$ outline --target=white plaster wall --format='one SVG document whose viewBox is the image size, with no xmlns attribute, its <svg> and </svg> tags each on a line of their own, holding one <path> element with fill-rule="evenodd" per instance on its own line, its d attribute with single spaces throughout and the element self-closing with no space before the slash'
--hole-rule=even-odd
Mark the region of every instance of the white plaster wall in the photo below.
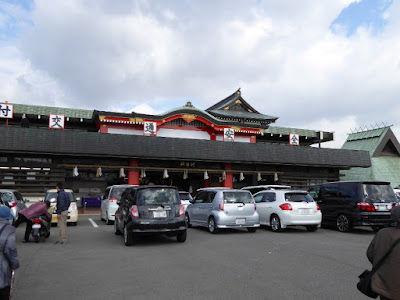
<svg viewBox="0 0 400 300">
<path fill-rule="evenodd" d="M 193 139 L 210 140 L 210 136 L 208 132 L 204 131 L 188 130 L 174 129 L 170 129 L 162 128 L 158 130 L 157 135 L 159 137 L 183 138 Z"/>
<path fill-rule="evenodd" d="M 135 135 L 143 135 L 143 130 L 136 130 L 122 129 L 112 128 L 108 128 L 108 133 L 114 134 L 118 134 Z"/>
</svg>

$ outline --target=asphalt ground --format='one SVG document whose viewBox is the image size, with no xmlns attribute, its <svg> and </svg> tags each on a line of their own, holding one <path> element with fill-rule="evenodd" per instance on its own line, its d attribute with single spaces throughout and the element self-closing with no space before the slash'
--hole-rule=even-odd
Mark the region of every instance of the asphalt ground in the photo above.
<svg viewBox="0 0 400 300">
<path fill-rule="evenodd" d="M 57 227 L 51 227 L 51 236 L 43 243 L 22 243 L 25 224 L 17 228 L 17 245 L 21 267 L 17 270 L 12 299 L 173 299 L 367 299 L 356 288 L 359 274 L 370 265 L 366 257 L 366 250 L 375 233 L 368 229 L 357 229 L 351 233 L 342 233 L 329 229 L 320 229 L 315 232 L 308 232 L 302 227 L 291 228 L 281 233 L 274 233 L 264 227 L 255 233 L 250 233 L 245 230 L 229 230 L 213 235 L 203 228 L 188 228 L 188 237 L 186 243 L 178 243 L 175 238 L 163 236 L 140 238 L 137 245 L 129 247 L 124 245 L 122 236 L 114 235 L 112 224 L 108 226 L 99 220 L 99 215 L 81 215 L 77 226 L 68 226 L 68 243 L 64 245 L 54 245 L 58 235 Z"/>
</svg>

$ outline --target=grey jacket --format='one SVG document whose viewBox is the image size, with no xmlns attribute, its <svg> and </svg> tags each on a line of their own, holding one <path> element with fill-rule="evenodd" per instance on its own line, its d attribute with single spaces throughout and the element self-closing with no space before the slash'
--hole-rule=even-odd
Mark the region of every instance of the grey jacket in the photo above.
<svg viewBox="0 0 400 300">
<path fill-rule="evenodd" d="M 0 236 L 0 289 L 11 285 L 12 270 L 18 269 L 19 265 L 18 255 L 17 252 L 15 238 L 16 229 L 9 224 L 8 220 L 0 218 L 0 230 L 3 226 L 7 226 L 3 231 Z"/>
<path fill-rule="evenodd" d="M 372 290 L 381 295 L 390 299 L 400 299 L 400 244 L 398 244 L 392 251 L 381 266 L 372 277 Z M 370 245 L 367 251 L 367 256 L 370 262 L 374 265 L 385 255 L 395 241 L 400 238 L 400 229 L 394 228 L 386 228 L 380 230 L 375 236 Z"/>
</svg>

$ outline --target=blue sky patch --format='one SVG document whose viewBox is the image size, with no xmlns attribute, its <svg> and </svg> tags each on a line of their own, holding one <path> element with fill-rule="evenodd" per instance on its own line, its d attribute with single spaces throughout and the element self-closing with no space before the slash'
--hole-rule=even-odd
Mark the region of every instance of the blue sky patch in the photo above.
<svg viewBox="0 0 400 300">
<path fill-rule="evenodd" d="M 394 0 L 362 0 L 359 2 L 355 2 L 350 4 L 347 8 L 343 9 L 337 18 L 332 22 L 331 26 L 331 30 L 335 33 L 341 33 L 345 32 L 346 35 L 349 36 L 353 35 L 359 27 L 365 27 L 371 30 L 375 34 L 382 32 L 387 22 L 384 17 L 385 11 L 390 7 Z"/>
</svg>

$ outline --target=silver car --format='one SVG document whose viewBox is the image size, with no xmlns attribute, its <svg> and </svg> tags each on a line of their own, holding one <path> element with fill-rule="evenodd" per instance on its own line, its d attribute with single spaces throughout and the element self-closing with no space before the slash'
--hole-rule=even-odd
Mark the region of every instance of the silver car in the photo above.
<svg viewBox="0 0 400 300">
<path fill-rule="evenodd" d="M 7 189 L 0 189 L 0 198 L 2 203 L 7 206 L 11 209 L 11 212 L 14 217 L 15 221 L 18 217 L 18 212 L 22 210 L 26 207 L 25 202 L 22 196 L 19 191 L 15 190 Z"/>
<path fill-rule="evenodd" d="M 199 190 L 192 203 L 188 205 L 185 215 L 188 227 L 195 226 L 199 226 L 208 227 L 208 230 L 212 233 L 216 233 L 219 229 L 226 228 L 247 228 L 249 232 L 255 232 L 260 225 L 259 216 L 256 210 L 256 205 L 250 192 L 245 190 L 236 190 L 225 188 L 205 188 Z"/>
</svg>

